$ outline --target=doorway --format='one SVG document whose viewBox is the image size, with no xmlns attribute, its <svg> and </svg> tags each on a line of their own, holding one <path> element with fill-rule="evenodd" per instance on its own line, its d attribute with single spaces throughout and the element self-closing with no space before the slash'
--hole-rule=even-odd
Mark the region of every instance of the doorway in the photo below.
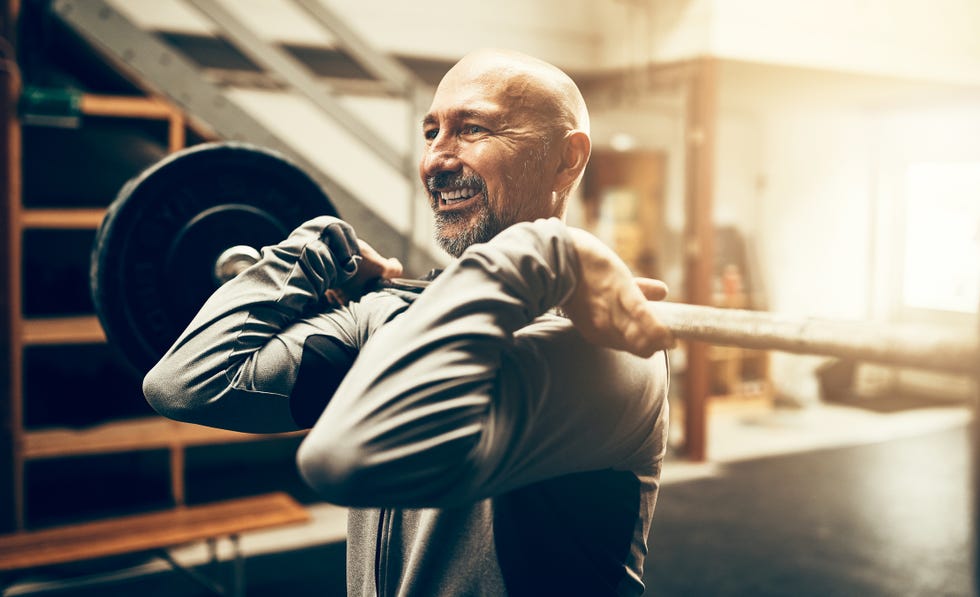
<svg viewBox="0 0 980 597">
<path fill-rule="evenodd" d="M 661 151 L 638 151 L 622 152 L 607 150 L 596 150 L 592 154 L 583 185 L 583 197 L 585 226 L 616 252 L 637 276 L 660 278 L 662 269 L 662 246 L 666 155 Z"/>
</svg>

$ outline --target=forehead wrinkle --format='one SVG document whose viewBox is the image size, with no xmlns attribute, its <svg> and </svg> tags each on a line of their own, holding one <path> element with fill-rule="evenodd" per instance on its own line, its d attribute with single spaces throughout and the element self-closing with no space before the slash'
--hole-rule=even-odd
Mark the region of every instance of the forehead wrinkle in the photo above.
<svg viewBox="0 0 980 597">
<path fill-rule="evenodd" d="M 482 89 L 492 92 L 497 101 L 509 115 L 523 115 L 550 128 L 555 132 L 577 129 L 588 131 L 589 127 L 587 112 L 577 86 L 564 72 L 551 65 L 529 57 L 512 57 L 508 55 L 492 55 L 487 59 L 481 59 L 479 52 L 472 63 L 454 73 L 457 84 L 461 82 L 479 85 Z M 468 63 L 466 58 L 461 64 Z"/>
<path fill-rule="evenodd" d="M 460 120 L 473 119 L 496 119 L 500 117 L 502 110 L 500 106 L 481 100 L 474 101 L 456 102 L 457 105 L 441 106 L 434 103 L 429 113 L 423 119 L 423 124 L 429 124 L 437 122 L 441 118 L 448 118 Z M 464 104 L 463 108 L 458 104 Z"/>
</svg>

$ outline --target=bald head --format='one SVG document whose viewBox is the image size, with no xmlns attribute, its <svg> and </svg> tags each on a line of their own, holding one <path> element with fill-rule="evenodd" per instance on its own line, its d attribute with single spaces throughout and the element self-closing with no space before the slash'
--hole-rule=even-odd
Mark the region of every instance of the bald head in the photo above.
<svg viewBox="0 0 980 597">
<path fill-rule="evenodd" d="M 589 134 L 589 117 L 584 98 L 574 81 L 563 71 L 551 64 L 531 56 L 514 51 L 497 49 L 482 49 L 467 55 L 449 70 L 439 86 L 457 84 L 461 81 L 481 81 L 499 87 L 514 107 L 521 107 L 538 113 L 544 120 L 543 124 L 566 130 L 580 130 Z"/>
<path fill-rule="evenodd" d="M 574 82 L 561 70 L 536 58 L 507 50 L 481 50 L 468 55 L 450 69 L 439 84 L 423 126 L 426 143 L 419 172 L 429 192 L 436 223 L 438 241 L 454 256 L 474 242 L 484 242 L 513 223 L 549 217 L 564 217 L 568 197 L 580 180 L 590 154 L 589 117 L 583 97 Z"/>
</svg>

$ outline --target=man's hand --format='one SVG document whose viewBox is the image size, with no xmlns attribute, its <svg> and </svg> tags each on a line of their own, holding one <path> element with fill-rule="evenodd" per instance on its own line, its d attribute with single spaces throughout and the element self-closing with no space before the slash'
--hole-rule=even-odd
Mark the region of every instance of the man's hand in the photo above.
<svg viewBox="0 0 980 597">
<path fill-rule="evenodd" d="M 355 275 L 345 286 L 353 284 L 355 288 L 363 289 L 379 279 L 389 279 L 401 276 L 403 272 L 403 266 L 397 258 L 386 258 L 382 256 L 364 240 L 357 240 L 361 258 Z"/>
<path fill-rule="evenodd" d="M 358 299 L 380 279 L 388 279 L 401 276 L 403 272 L 402 264 L 395 258 L 385 258 L 366 242 L 356 237 L 352 227 L 342 222 L 328 226 L 324 233 L 324 238 L 339 269 L 346 274 L 346 278 L 341 281 L 339 286 L 325 291 L 325 297 L 328 303 L 334 306 L 346 305 L 349 301 Z"/>
<path fill-rule="evenodd" d="M 578 284 L 570 298 L 562 305 L 562 309 L 585 338 L 594 344 L 624 351 L 646 358 L 661 350 L 672 347 L 675 343 L 671 332 L 656 319 L 648 301 L 665 299 L 668 289 L 663 282 L 647 278 L 634 278 L 629 269 L 613 251 L 592 235 L 580 229 L 569 228 L 579 260 Z"/>
</svg>

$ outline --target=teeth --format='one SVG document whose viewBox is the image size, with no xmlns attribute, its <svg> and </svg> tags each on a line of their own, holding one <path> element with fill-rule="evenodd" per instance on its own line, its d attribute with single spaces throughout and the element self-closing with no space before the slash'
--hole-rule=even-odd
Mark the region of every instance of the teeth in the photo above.
<svg viewBox="0 0 980 597">
<path fill-rule="evenodd" d="M 472 189 L 457 189 L 455 190 L 442 192 L 439 194 L 442 201 L 446 204 L 454 204 L 468 199 L 472 197 L 476 194 L 476 191 Z"/>
</svg>

